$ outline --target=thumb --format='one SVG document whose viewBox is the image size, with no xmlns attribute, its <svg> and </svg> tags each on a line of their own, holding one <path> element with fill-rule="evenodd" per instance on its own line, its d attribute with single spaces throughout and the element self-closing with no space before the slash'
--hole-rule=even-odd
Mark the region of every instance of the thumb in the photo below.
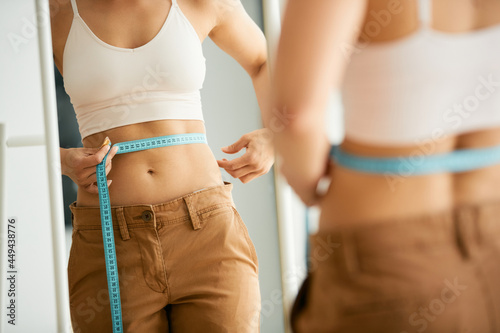
<svg viewBox="0 0 500 333">
<path fill-rule="evenodd" d="M 224 147 L 223 146 L 222 151 L 229 154 L 233 154 L 239 152 L 239 151 L 247 146 L 249 142 L 246 136 L 242 136 L 239 140 L 232 144 L 226 147 Z"/>
</svg>

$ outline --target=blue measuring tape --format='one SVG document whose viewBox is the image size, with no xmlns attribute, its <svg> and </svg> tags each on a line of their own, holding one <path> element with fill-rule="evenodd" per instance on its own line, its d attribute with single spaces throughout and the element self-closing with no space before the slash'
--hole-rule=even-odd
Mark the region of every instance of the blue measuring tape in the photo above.
<svg viewBox="0 0 500 333">
<path fill-rule="evenodd" d="M 375 158 L 369 157 L 363 157 L 350 154 L 342 150 L 339 145 L 332 145 L 330 152 L 330 156 L 336 163 L 347 168 L 367 173 L 407 175 L 420 175 L 444 172 L 461 172 L 468 171 L 498 164 L 500 164 L 500 146 L 496 146 L 484 148 L 465 149 L 457 150 L 447 153 L 427 155 L 418 155 L 402 157 Z"/>
<path fill-rule="evenodd" d="M 106 160 L 111 148 L 96 168 L 97 182 L 99 197 L 101 221 L 108 287 L 112 319 L 113 333 L 122 333 L 123 329 L 120 294 L 118 274 L 116 254 L 113 230 L 111 207 L 107 183 L 106 170 Z M 116 154 L 121 154 L 140 151 L 155 148 L 179 145 L 199 143 L 207 143 L 205 134 L 201 133 L 189 133 L 187 134 L 181 134 L 150 138 L 119 143 L 114 144 L 119 148 Z"/>
</svg>

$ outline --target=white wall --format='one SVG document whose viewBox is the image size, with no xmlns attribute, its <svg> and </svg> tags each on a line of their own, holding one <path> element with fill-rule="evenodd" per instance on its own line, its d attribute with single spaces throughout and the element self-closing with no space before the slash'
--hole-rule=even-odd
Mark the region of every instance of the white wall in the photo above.
<svg viewBox="0 0 500 333">
<path fill-rule="evenodd" d="M 204 43 L 203 48 L 207 63 L 207 74 L 202 93 L 202 101 L 209 143 L 217 159 L 226 158 L 232 160 L 233 156 L 222 153 L 220 148 L 228 145 L 234 142 L 246 133 L 261 127 L 260 113 L 251 80 L 239 64 L 223 52 L 208 38 Z M 233 194 L 236 205 L 246 224 L 257 251 L 259 262 L 259 275 L 262 299 L 261 328 L 261 333 L 277 333 L 284 332 L 284 328 L 280 266 L 273 172 L 268 174 L 247 184 L 243 184 L 238 180 L 233 179 L 229 174 L 223 172 L 223 179 L 234 184 Z M 249 14 L 262 28 L 262 10 L 261 1 L 251 0 L 241 1 Z"/>
<path fill-rule="evenodd" d="M 52 254 L 49 212 L 47 173 L 44 146 L 24 148 L 9 148 L 7 162 L 7 215 L 17 217 L 17 272 L 16 301 L 17 311 L 16 326 L 8 325 L 1 332 L 42 332 L 53 333 L 56 326 Z M 7 122 L 8 136 L 43 134 L 43 126 L 39 60 L 38 56 L 37 33 L 34 26 L 35 1 L 18 0 L 16 1 L 1 1 L 0 6 L 0 122 Z M 7 300 L 3 296 L 0 301 L 3 309 Z M 2 266 L 2 273 L 7 269 Z"/>
</svg>

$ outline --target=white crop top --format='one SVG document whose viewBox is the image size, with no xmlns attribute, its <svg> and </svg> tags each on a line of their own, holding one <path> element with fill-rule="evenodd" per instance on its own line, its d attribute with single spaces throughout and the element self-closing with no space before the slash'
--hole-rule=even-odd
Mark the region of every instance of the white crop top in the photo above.
<svg viewBox="0 0 500 333">
<path fill-rule="evenodd" d="M 75 0 L 71 0 L 74 16 L 63 54 L 63 62 L 64 84 L 75 110 L 82 139 L 92 134 L 125 125 L 164 119 L 190 119 L 203 120 L 200 93 L 205 75 L 205 61 L 200 40 L 196 32 L 177 4 L 177 0 L 172 0 L 172 6 L 164 23 L 157 35 L 145 45 L 132 49 L 113 46 L 102 41 L 94 34 L 79 15 Z"/>
<path fill-rule="evenodd" d="M 433 137 L 452 135 L 488 128 L 500 126 L 500 25 L 466 33 L 456 34 L 441 32 L 431 29 L 428 24 L 431 16 L 423 8 L 430 8 L 428 0 L 421 0 L 421 29 L 415 33 L 396 41 L 371 43 L 353 54 L 347 67 L 341 91 L 344 109 L 345 129 L 345 136 L 354 140 L 369 144 L 388 145 L 412 145 Z"/>
</svg>

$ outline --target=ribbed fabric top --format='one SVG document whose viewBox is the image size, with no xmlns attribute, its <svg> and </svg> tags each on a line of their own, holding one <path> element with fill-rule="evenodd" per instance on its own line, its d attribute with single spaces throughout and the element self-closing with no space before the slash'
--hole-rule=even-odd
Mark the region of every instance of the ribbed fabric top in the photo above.
<svg viewBox="0 0 500 333">
<path fill-rule="evenodd" d="M 376 42 L 364 41 L 353 54 L 346 71 L 342 89 L 342 97 L 345 114 L 345 136 L 354 140 L 370 144 L 389 145 L 408 145 L 443 136 L 452 135 L 488 128 L 500 126 L 500 25 L 490 27 L 466 33 L 447 33 L 434 30 L 428 24 L 431 18 L 429 0 L 421 0 L 421 30 L 399 40 L 387 42 Z M 375 23 L 382 25 L 386 19 L 380 16 L 378 21 L 374 18 L 370 33 L 376 33 Z"/>
<path fill-rule="evenodd" d="M 63 68 L 65 87 L 75 110 L 82 139 L 90 135 L 106 130 L 130 124 L 167 119 L 190 119 L 203 120 L 200 93 L 204 80 L 206 68 L 200 40 L 196 32 L 177 4 L 177 0 L 172 0 L 172 5 L 167 17 L 157 35 L 147 43 L 137 48 L 122 48 L 108 44 L 97 37 L 79 15 L 76 0 L 71 0 L 74 16 L 63 54 Z"/>
</svg>

